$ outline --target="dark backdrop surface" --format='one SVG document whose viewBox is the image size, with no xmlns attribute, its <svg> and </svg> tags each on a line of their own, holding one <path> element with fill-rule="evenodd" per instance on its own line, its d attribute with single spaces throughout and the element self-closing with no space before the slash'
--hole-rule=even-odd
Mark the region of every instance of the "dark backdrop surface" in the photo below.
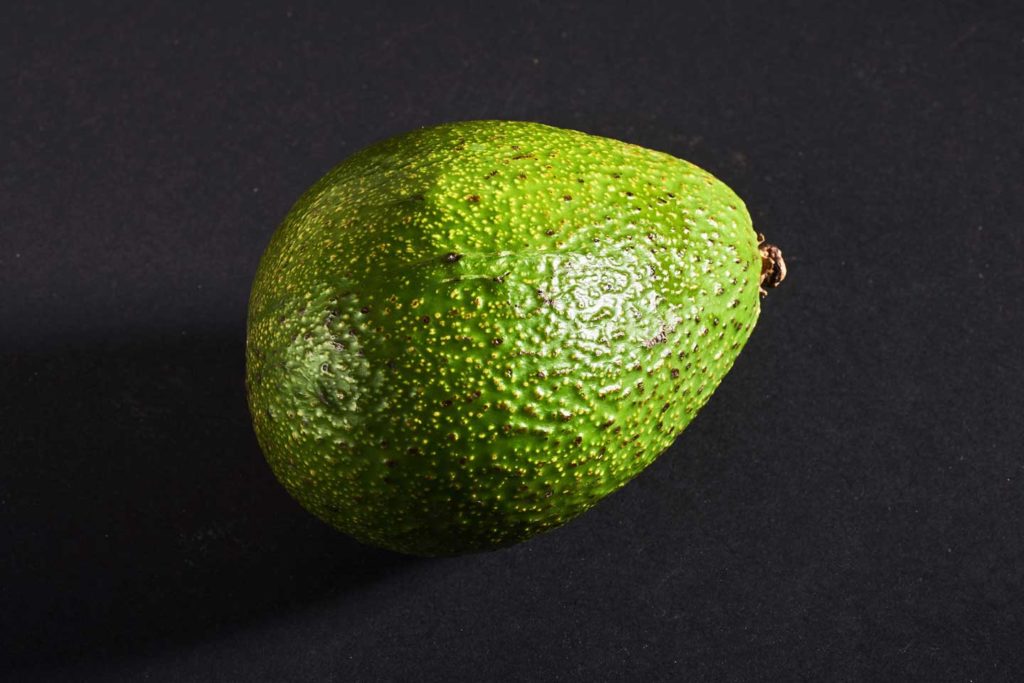
<svg viewBox="0 0 1024 683">
<path fill-rule="evenodd" d="M 1024 304 L 1024 12 L 1018 3 L 830 3 L 828 10 L 798 4 L 709 1 L 607 5 L 565 2 L 399 6 L 386 3 L 249 5 L 104 2 L 6 7 L 0 15 L 0 676 L 21 680 L 951 680 L 1021 680 L 1024 625 Z M 306 515 L 273 480 L 250 431 L 242 381 L 245 308 L 257 258 L 291 203 L 329 167 L 368 143 L 421 125 L 470 118 L 529 119 L 618 138 L 685 157 L 717 174 L 746 199 L 758 227 L 786 250 L 792 277 L 767 299 L 757 331 L 720 389 L 676 445 L 630 485 L 569 526 L 509 550 L 451 559 L 412 559 L 358 545 Z"/>
</svg>

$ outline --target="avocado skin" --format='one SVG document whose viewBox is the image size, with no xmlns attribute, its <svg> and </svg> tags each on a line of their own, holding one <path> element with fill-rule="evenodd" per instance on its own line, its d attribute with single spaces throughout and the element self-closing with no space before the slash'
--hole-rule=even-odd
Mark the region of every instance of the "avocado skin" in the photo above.
<svg viewBox="0 0 1024 683">
<path fill-rule="evenodd" d="M 474 120 L 422 129 L 367 147 L 335 167 L 302 196 L 277 229 L 259 264 L 250 299 L 247 344 L 247 395 L 258 441 L 277 479 L 311 513 L 363 542 L 415 555 L 448 555 L 507 546 L 566 523 L 633 478 L 673 442 L 718 386 L 748 338 L 759 314 L 760 254 L 745 204 L 725 184 L 689 162 L 623 142 L 534 123 Z"/>
</svg>

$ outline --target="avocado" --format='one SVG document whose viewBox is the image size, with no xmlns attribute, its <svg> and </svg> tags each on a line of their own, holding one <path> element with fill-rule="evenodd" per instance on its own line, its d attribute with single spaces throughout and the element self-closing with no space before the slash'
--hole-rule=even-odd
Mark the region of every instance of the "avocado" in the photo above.
<svg viewBox="0 0 1024 683">
<path fill-rule="evenodd" d="M 300 198 L 277 229 L 259 264 L 249 304 L 246 381 L 255 434 L 273 472 L 290 494 L 314 515 L 363 542 L 410 554 L 448 555 L 507 546 L 567 522 L 628 482 L 665 450 L 694 417 L 729 370 L 758 320 L 760 284 L 776 284 L 785 273 L 779 249 L 760 244 L 743 201 L 708 172 L 667 154 L 588 134 L 528 122 L 472 121 L 422 129 L 375 144 L 338 164 Z"/>
</svg>

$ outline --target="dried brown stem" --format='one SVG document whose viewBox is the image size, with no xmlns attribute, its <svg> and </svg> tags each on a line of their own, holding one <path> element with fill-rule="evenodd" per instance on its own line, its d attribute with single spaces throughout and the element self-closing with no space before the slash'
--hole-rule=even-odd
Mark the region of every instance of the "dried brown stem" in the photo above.
<svg viewBox="0 0 1024 683">
<path fill-rule="evenodd" d="M 762 264 L 759 292 L 764 297 L 767 293 L 767 288 L 778 287 L 785 278 L 787 273 L 786 265 L 780 248 L 774 245 L 765 242 L 763 234 L 758 234 L 758 241 Z"/>
</svg>

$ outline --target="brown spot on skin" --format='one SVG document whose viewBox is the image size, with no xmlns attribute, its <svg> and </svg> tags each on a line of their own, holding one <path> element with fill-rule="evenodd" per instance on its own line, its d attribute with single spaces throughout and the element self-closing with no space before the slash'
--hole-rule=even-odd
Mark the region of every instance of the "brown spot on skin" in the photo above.
<svg viewBox="0 0 1024 683">
<path fill-rule="evenodd" d="M 574 439 L 573 443 L 574 445 L 578 446 L 583 443 L 583 438 L 582 436 L 578 436 Z"/>
<path fill-rule="evenodd" d="M 670 405 L 669 403 L 665 403 L 661 409 L 660 413 L 661 412 L 663 413 L 670 409 Z"/>
<path fill-rule="evenodd" d="M 568 202 L 572 200 L 572 196 L 570 195 L 564 195 L 563 198 L 564 201 Z"/>
<path fill-rule="evenodd" d="M 459 261 L 463 258 L 463 255 L 455 252 L 450 252 L 445 255 L 444 259 L 447 264 L 455 263 Z"/>
<path fill-rule="evenodd" d="M 413 456 L 417 456 L 421 454 L 421 450 L 417 447 L 413 446 L 408 448 L 407 451 L 408 454 Z"/>
<path fill-rule="evenodd" d="M 494 346 L 499 346 L 503 343 L 503 339 L 499 337 L 498 337 L 491 339 L 491 345 Z"/>
<path fill-rule="evenodd" d="M 450 399 L 445 399 L 441 401 L 441 406 L 445 408 L 449 407 L 453 405 L 453 401 Z"/>
<path fill-rule="evenodd" d="M 389 468 L 393 468 L 396 466 L 396 462 L 394 460 L 388 459 L 384 461 L 384 464 Z"/>
<path fill-rule="evenodd" d="M 431 316 L 425 315 L 420 318 L 420 322 L 425 325 L 429 324 L 430 322 L 430 317 Z"/>
<path fill-rule="evenodd" d="M 652 338 L 643 342 L 642 346 L 649 349 L 659 344 L 664 343 L 667 339 L 667 331 L 665 326 L 663 323 L 660 327 L 659 332 Z"/>
<path fill-rule="evenodd" d="M 678 369 L 672 369 L 670 374 L 673 379 L 678 378 L 680 373 L 679 373 Z"/>
<path fill-rule="evenodd" d="M 481 196 L 473 194 L 475 195 L 470 195 L 466 198 L 468 202 L 473 203 L 477 203 L 480 201 L 480 197 Z"/>
<path fill-rule="evenodd" d="M 554 235 L 555 233 L 556 232 L 552 229 L 549 229 L 545 231 L 545 235 L 550 236 Z"/>
</svg>

